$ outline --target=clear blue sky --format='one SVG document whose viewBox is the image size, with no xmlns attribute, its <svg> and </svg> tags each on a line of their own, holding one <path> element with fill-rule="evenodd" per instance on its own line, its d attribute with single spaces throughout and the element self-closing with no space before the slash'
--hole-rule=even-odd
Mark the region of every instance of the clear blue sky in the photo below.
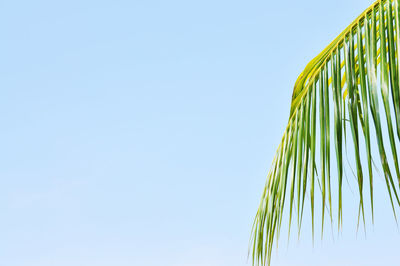
<svg viewBox="0 0 400 266">
<path fill-rule="evenodd" d="M 108 266 L 233 266 L 250 265 L 246 258 L 250 229 L 259 201 L 269 167 L 287 121 L 293 84 L 304 66 L 372 2 L 367 0 L 323 2 L 314 0 L 294 1 L 118 1 L 15 1 L 0 2 L 0 85 L 0 266 Z M 397 265 L 400 257 L 398 250 L 399 236 L 384 194 L 381 199 L 377 198 L 377 220 L 374 228 L 368 226 L 367 237 L 355 234 L 355 217 L 345 216 L 343 236 L 317 241 L 313 250 L 307 225 L 300 240 L 281 245 L 273 260 L 275 266 L 303 266 L 337 265 L 352 266 Z M 357 197 L 349 193 L 347 200 L 357 202 Z"/>
</svg>

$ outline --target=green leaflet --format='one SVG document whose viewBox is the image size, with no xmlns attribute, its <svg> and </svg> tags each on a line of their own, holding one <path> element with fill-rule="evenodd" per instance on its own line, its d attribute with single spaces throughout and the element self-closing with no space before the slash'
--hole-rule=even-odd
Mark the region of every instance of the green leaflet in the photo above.
<svg viewBox="0 0 400 266">
<path fill-rule="evenodd" d="M 344 42 L 345 59 L 346 73 L 346 81 L 348 88 L 348 107 L 350 124 L 354 147 L 356 163 L 357 171 L 357 178 L 359 189 L 360 203 L 360 207 L 364 218 L 363 190 L 363 176 L 360 156 L 359 149 L 358 121 L 357 120 L 357 107 L 358 95 L 356 91 L 355 72 L 354 51 L 354 47 L 353 34 L 349 34 L 349 40 Z"/>
<path fill-rule="evenodd" d="M 294 138 L 292 146 L 292 153 L 293 161 L 291 178 L 290 187 L 290 198 L 289 202 L 290 206 L 290 212 L 289 223 L 288 238 L 290 234 L 290 233 L 292 217 L 294 201 L 295 191 L 296 171 L 297 162 L 298 146 L 298 138 L 299 132 L 298 134 L 299 118 L 299 113 L 296 113 L 296 116 L 294 126 L 294 133 L 293 131 Z"/>
<path fill-rule="evenodd" d="M 367 156 L 368 168 L 370 187 L 370 195 L 371 205 L 372 221 L 374 220 L 373 197 L 373 179 L 372 168 L 371 145 L 370 138 L 369 119 L 368 100 L 367 95 L 366 72 L 365 67 L 364 56 L 358 56 L 358 60 L 360 80 L 360 85 L 362 100 L 362 104 L 363 120 L 364 130 L 363 130 L 366 148 Z M 363 44 L 362 33 L 362 26 L 360 22 L 357 27 L 357 44 Z M 358 45 L 358 55 L 366 53 L 362 45 Z M 366 23 L 366 18 L 363 23 Z"/>
<path fill-rule="evenodd" d="M 320 155 L 321 173 L 322 207 L 322 217 L 321 236 L 323 233 L 324 217 L 325 213 L 326 191 L 326 182 L 325 171 L 327 167 L 326 156 L 326 126 L 325 120 L 327 116 L 325 112 L 324 106 L 326 103 L 324 99 L 325 95 L 326 86 L 324 74 L 326 73 L 326 69 L 323 70 L 325 71 L 321 71 L 319 77 L 319 105 L 320 139 Z"/>
<path fill-rule="evenodd" d="M 328 193 L 329 209 L 330 219 L 332 223 L 332 203 L 331 188 L 330 165 L 330 124 L 329 97 L 329 75 L 328 71 L 329 67 L 327 63 L 325 66 L 324 73 L 325 74 L 324 81 L 324 97 L 319 96 L 324 99 L 324 108 L 325 112 L 324 116 L 325 126 L 325 155 L 326 167 L 327 185 Z M 323 234 L 323 224 L 324 222 L 322 218 L 321 238 Z M 323 209 L 325 206 L 325 204 L 323 204 Z"/>
<path fill-rule="evenodd" d="M 332 75 L 335 81 L 334 84 L 333 99 L 335 103 L 335 110 L 334 114 L 335 118 L 335 147 L 337 159 L 338 177 L 338 228 L 342 225 L 342 196 L 343 174 L 343 159 L 342 136 L 343 132 L 342 131 L 342 107 L 341 86 L 341 82 L 340 51 L 338 47 L 333 55 L 331 59 L 333 67 L 332 71 Z M 335 54 L 335 60 L 332 58 Z"/>
</svg>

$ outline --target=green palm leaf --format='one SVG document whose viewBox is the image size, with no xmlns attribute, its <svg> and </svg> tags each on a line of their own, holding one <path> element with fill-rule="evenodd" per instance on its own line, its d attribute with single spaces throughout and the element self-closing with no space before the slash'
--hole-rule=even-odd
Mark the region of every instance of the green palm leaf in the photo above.
<svg viewBox="0 0 400 266">
<path fill-rule="evenodd" d="M 364 221 L 364 207 L 365 203 L 364 186 L 369 189 L 369 197 L 372 220 L 374 216 L 372 156 L 371 147 L 374 142 L 378 146 L 380 166 L 383 172 L 394 214 L 396 206 L 400 204 L 398 187 L 396 183 L 400 184 L 400 173 L 396 145 L 396 141 L 400 141 L 400 94 L 399 87 L 400 69 L 399 65 L 400 51 L 400 8 L 399 0 L 379 0 L 368 8 L 316 57 L 308 64 L 298 78 L 293 89 L 290 117 L 268 175 L 266 184 L 253 226 L 251 242 L 253 265 L 270 265 L 273 243 L 278 239 L 284 212 L 285 202 L 289 205 L 289 234 L 293 217 L 293 213 L 297 211 L 297 222 L 300 233 L 305 201 L 309 194 L 311 207 L 312 231 L 314 236 L 315 194 L 320 192 L 322 201 L 322 233 L 326 208 L 331 222 L 333 218 L 331 176 L 331 142 L 335 149 L 336 159 L 338 192 L 337 213 L 338 228 L 342 225 L 343 154 L 345 146 L 349 145 L 354 152 L 356 175 L 359 199 L 359 215 Z M 383 133 L 387 130 L 390 148 L 385 150 Z M 346 128 L 350 130 L 351 138 L 346 138 Z M 380 111 L 379 103 L 383 103 L 383 112 Z M 366 164 L 362 161 L 363 156 L 367 158 Z M 368 171 L 367 175 L 363 171 L 363 166 Z M 366 155 L 361 154 L 364 149 Z"/>
</svg>

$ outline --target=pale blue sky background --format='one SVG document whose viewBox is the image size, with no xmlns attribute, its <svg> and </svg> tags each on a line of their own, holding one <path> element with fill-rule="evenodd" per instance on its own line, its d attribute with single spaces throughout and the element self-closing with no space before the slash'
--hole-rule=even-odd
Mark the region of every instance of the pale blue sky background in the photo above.
<svg viewBox="0 0 400 266">
<path fill-rule="evenodd" d="M 105 265 L 128 266 L 233 266 L 250 265 L 246 258 L 250 229 L 259 201 L 268 169 L 287 121 L 293 84 L 304 66 L 372 2 L 363 0 L 322 2 L 314 0 L 294 1 L 60 1 L 15 1 L 0 2 L 0 129 L 0 266 L 101 266 Z M 355 219 L 350 215 L 345 216 L 343 236 L 332 241 L 329 236 L 312 249 L 309 226 L 305 226 L 300 242 L 294 241 L 286 248 L 285 240 L 274 257 L 274 266 L 305 265 L 340 265 L 347 266 L 397 265 L 400 258 L 398 245 L 400 238 L 384 193 L 377 200 L 377 221 L 373 230 L 369 225 L 367 237 L 355 234 Z M 348 201 L 356 203 L 358 198 L 348 193 Z"/>
</svg>

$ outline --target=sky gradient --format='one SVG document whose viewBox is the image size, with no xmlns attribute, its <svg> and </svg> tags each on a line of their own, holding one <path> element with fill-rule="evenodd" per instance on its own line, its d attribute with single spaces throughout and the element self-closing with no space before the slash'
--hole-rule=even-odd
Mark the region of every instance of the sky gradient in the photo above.
<svg viewBox="0 0 400 266">
<path fill-rule="evenodd" d="M 0 2 L 1 61 L 0 68 L 1 95 L 0 100 L 0 265 L 15 266 L 129 266 L 233 266 L 252 265 L 246 258 L 252 221 L 258 206 L 268 169 L 279 143 L 288 118 L 293 84 L 305 65 L 373 2 L 364 0 L 324 2 L 314 0 L 294 1 L 59 1 L 15 1 Z M 313 249 L 309 227 L 306 221 L 300 240 L 286 244 L 286 230 L 282 234 L 282 243 L 273 257 L 273 266 L 309 266 L 332 265 L 355 266 L 396 265 L 400 258 L 398 247 L 400 237 L 385 194 L 379 192 L 382 181 L 377 181 L 376 203 L 377 213 L 375 226 L 367 225 L 367 236 L 361 231 L 356 236 L 356 220 L 353 209 L 345 213 L 343 234 L 339 238 L 334 230 L 334 242 L 329 229 L 322 243 L 318 236 Z M 349 192 L 345 195 L 348 202 L 357 203 L 357 196 Z"/>
</svg>

